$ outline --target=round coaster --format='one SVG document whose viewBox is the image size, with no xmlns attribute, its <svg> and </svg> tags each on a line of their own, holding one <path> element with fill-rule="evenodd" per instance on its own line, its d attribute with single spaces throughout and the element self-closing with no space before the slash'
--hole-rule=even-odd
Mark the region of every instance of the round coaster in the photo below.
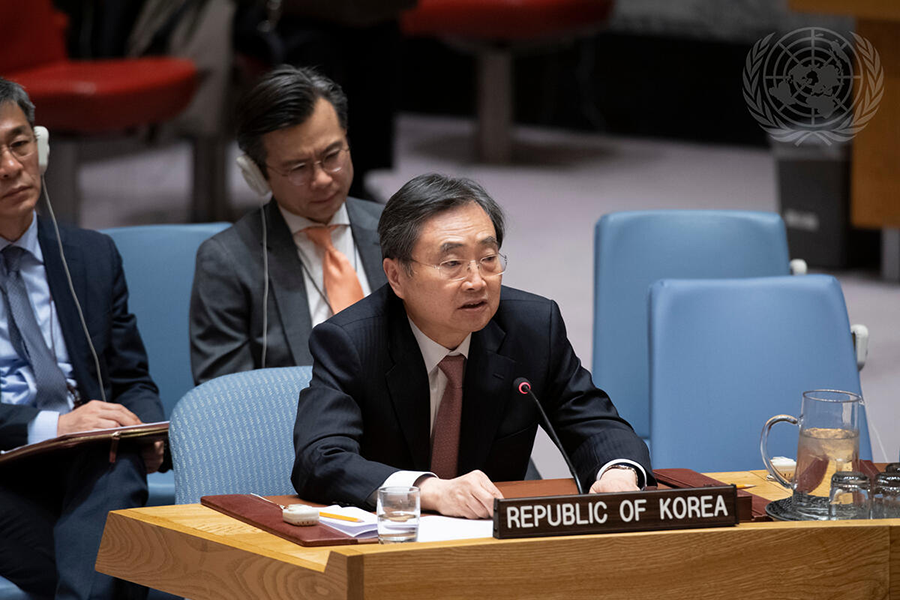
<svg viewBox="0 0 900 600">
<path fill-rule="evenodd" d="M 828 500 L 825 498 L 812 498 L 813 504 L 823 509 L 823 516 L 818 518 L 800 513 L 797 509 L 793 502 L 793 497 L 789 497 L 783 499 L 771 502 L 766 507 L 766 514 L 775 520 L 788 521 L 817 520 L 826 520 L 828 512 Z"/>
</svg>

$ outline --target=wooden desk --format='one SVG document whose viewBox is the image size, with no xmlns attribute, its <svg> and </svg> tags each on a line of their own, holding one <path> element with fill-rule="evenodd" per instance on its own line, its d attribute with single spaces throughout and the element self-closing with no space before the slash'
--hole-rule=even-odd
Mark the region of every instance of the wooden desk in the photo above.
<svg viewBox="0 0 900 600">
<path fill-rule="evenodd" d="M 306 549 L 196 504 L 115 511 L 109 515 L 97 563 L 99 571 L 197 600 L 297 599 L 302 598 L 331 599 L 483 598 L 498 599 L 607 598 L 702 599 L 709 598 L 872 599 L 900 598 L 900 520 L 827 523 L 750 523 L 731 528 L 510 540 L 485 539 L 383 546 L 375 544 Z M 765 472 L 712 474 L 727 482 L 756 484 L 754 491 L 784 498 L 786 492 L 765 481 Z M 505 493 L 548 491 L 554 482 L 515 483 Z"/>
</svg>

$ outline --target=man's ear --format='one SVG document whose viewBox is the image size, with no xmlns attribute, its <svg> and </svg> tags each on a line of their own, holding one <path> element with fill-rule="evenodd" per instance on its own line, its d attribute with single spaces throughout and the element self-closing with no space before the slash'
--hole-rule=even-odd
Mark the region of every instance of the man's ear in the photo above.
<svg viewBox="0 0 900 600">
<path fill-rule="evenodd" d="M 404 284 L 403 286 L 405 272 L 401 273 L 404 269 L 400 262 L 391 258 L 385 258 L 383 261 L 383 269 L 387 278 L 388 282 L 397 296 L 402 299 L 404 298 Z"/>
</svg>

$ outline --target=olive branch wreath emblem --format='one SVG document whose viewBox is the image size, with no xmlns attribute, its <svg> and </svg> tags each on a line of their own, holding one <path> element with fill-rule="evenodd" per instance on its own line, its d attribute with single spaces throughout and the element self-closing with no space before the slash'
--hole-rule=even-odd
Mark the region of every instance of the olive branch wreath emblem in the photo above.
<svg viewBox="0 0 900 600">
<path fill-rule="evenodd" d="M 790 125 L 764 100 L 760 88 L 760 71 L 768 50 L 773 33 L 756 42 L 747 56 L 743 73 L 743 97 L 752 116 L 769 135 L 778 141 L 791 142 L 798 146 L 810 137 L 817 138 L 829 145 L 833 142 L 846 142 L 863 129 L 876 113 L 884 91 L 884 73 L 879 54 L 870 41 L 851 31 L 856 44 L 856 50 L 865 70 L 864 90 L 857 90 L 854 105 L 839 125 L 830 129 L 799 129 Z"/>
</svg>

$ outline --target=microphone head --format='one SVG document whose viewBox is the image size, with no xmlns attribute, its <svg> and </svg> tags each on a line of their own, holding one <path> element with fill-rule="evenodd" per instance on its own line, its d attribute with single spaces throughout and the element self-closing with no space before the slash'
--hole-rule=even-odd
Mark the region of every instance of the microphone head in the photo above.
<svg viewBox="0 0 900 600">
<path fill-rule="evenodd" d="M 519 392 L 524 395 L 527 394 L 531 391 L 531 385 L 528 379 L 523 377 L 520 377 L 514 381 L 514 385 Z"/>
</svg>

